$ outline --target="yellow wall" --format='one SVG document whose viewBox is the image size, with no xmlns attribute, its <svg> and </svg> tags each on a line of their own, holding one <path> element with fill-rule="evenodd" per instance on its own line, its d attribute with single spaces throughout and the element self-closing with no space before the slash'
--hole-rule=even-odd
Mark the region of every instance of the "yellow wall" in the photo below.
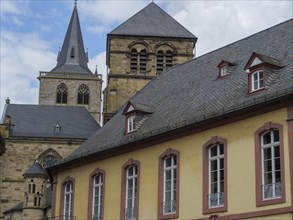
<svg viewBox="0 0 293 220">
<path fill-rule="evenodd" d="M 130 159 L 140 160 L 140 187 L 139 218 L 144 219 L 157 219 L 158 179 L 158 157 L 169 148 L 175 149 L 180 152 L 180 196 L 179 219 L 193 219 L 207 217 L 210 215 L 202 215 L 202 197 L 203 145 L 214 136 L 218 136 L 227 139 L 228 189 L 228 211 L 220 214 L 223 215 L 243 213 L 290 206 L 291 204 L 288 142 L 287 109 L 283 108 L 275 111 L 216 128 L 150 147 L 101 161 L 82 166 L 71 170 L 66 170 L 58 174 L 57 182 L 58 186 L 57 191 L 56 211 L 55 216 L 59 215 L 60 193 L 60 187 L 63 180 L 68 176 L 75 178 L 75 186 L 74 215 L 79 219 L 87 219 L 89 174 L 98 167 L 106 171 L 105 190 L 105 213 L 104 217 L 107 219 L 119 219 L 120 213 L 121 175 L 122 166 Z M 284 142 L 285 168 L 286 203 L 272 205 L 256 208 L 255 195 L 255 165 L 254 142 L 254 132 L 259 128 L 269 121 L 283 125 Z"/>
</svg>

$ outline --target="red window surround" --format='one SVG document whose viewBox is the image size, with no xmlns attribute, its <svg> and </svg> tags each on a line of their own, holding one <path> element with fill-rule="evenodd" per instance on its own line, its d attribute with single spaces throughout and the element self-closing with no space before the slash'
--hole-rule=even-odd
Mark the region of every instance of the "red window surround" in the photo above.
<svg viewBox="0 0 293 220">
<path fill-rule="evenodd" d="M 158 198 L 158 219 L 165 219 L 178 218 L 179 216 L 179 203 L 180 199 L 179 195 L 180 187 L 179 189 L 180 183 L 180 152 L 176 150 L 169 148 L 164 153 L 160 155 L 159 160 L 159 173 Z M 163 202 L 164 194 L 163 196 L 164 190 L 164 159 L 170 156 L 176 156 L 177 161 L 176 162 L 177 166 L 176 191 L 176 213 L 172 214 L 163 214 Z"/>
<path fill-rule="evenodd" d="M 122 169 L 122 173 L 121 190 L 121 202 L 120 215 L 120 219 L 125 219 L 124 211 L 126 206 L 126 175 L 127 169 L 131 166 L 135 165 L 137 168 L 137 187 L 136 206 L 136 215 L 138 220 L 139 218 L 139 200 L 140 182 L 140 162 L 136 160 L 130 159 L 123 165 Z"/>
<path fill-rule="evenodd" d="M 248 75 L 248 85 L 249 93 L 253 93 L 261 91 L 265 89 L 265 84 L 262 86 L 264 87 L 254 90 L 253 89 L 253 78 L 252 78 L 254 73 L 258 71 L 262 71 L 263 75 L 263 81 L 265 76 L 264 73 L 265 75 L 265 66 L 263 65 L 259 65 L 257 66 L 256 66 L 250 69 Z M 264 83 L 266 82 L 262 82 Z"/>
<path fill-rule="evenodd" d="M 66 178 L 61 184 L 62 187 L 61 188 L 60 207 L 60 211 L 59 215 L 62 216 L 64 216 L 64 203 L 65 189 L 65 185 L 69 183 L 72 183 L 72 216 L 74 216 L 74 197 L 75 183 L 75 179 L 69 176 L 66 177 Z M 62 218 L 61 220 L 63 220 Z"/>
<path fill-rule="evenodd" d="M 106 174 L 105 176 L 105 171 L 99 168 L 96 168 L 89 176 L 89 194 L 88 199 L 89 197 L 88 204 L 88 219 L 90 219 L 92 218 L 93 198 L 93 188 L 94 178 L 98 175 L 102 175 L 103 179 L 103 188 L 102 193 L 103 197 L 102 202 L 103 206 L 102 207 L 102 219 L 104 219 L 104 207 L 105 189 L 105 180 Z"/>
<path fill-rule="evenodd" d="M 206 214 L 219 212 L 223 212 L 227 211 L 228 204 L 227 189 L 227 141 L 226 139 L 215 136 L 203 145 L 203 214 Z M 208 194 L 209 196 L 209 149 L 218 144 L 223 144 L 224 148 L 224 202 L 223 206 L 217 207 L 209 207 Z"/>
<path fill-rule="evenodd" d="M 280 203 L 284 203 L 286 199 L 285 196 L 286 195 L 285 188 L 285 184 L 284 163 L 284 158 L 283 137 L 283 126 L 279 124 L 275 123 L 267 122 L 260 128 L 255 132 L 255 159 L 256 163 L 255 167 L 256 181 L 256 207 L 270 205 Z M 264 200 L 263 201 L 262 188 L 262 168 L 261 139 L 261 135 L 268 131 L 272 130 L 274 129 L 278 129 L 279 131 L 279 140 L 280 158 L 281 180 L 282 195 L 281 198 L 275 198 Z"/>
</svg>

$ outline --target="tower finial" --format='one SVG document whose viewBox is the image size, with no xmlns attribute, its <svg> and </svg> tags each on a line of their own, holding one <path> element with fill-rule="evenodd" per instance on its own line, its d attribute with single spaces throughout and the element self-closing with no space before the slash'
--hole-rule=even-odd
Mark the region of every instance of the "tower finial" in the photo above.
<svg viewBox="0 0 293 220">
<path fill-rule="evenodd" d="M 74 2 L 75 6 L 77 6 L 77 0 L 74 0 L 75 4 Z"/>
</svg>

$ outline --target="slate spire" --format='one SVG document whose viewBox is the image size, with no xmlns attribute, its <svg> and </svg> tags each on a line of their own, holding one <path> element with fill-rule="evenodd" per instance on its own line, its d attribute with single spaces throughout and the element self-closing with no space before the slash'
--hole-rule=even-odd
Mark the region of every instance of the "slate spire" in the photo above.
<svg viewBox="0 0 293 220">
<path fill-rule="evenodd" d="M 88 56 L 87 52 L 85 52 L 82 35 L 76 4 L 75 4 L 70 21 L 66 34 L 61 50 L 58 55 L 56 67 L 50 72 L 57 72 L 78 73 L 88 73 L 92 74 L 87 65 L 88 61 Z"/>
</svg>

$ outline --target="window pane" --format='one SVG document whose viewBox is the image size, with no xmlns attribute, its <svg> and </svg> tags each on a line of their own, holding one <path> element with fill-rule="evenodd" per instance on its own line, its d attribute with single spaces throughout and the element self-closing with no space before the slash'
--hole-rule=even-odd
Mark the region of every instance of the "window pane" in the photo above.
<svg viewBox="0 0 293 220">
<path fill-rule="evenodd" d="M 263 135 L 263 144 L 267 144 L 271 143 L 271 133 L 269 132 Z"/>
<path fill-rule="evenodd" d="M 224 179 L 224 170 L 220 170 L 220 181 L 223 181 Z"/>
<path fill-rule="evenodd" d="M 275 159 L 275 169 L 276 171 L 280 170 L 280 158 L 276 158 L 278 159 Z"/>
<path fill-rule="evenodd" d="M 212 183 L 211 186 L 211 194 L 219 192 L 216 190 L 218 189 L 217 184 L 218 183 Z"/>
<path fill-rule="evenodd" d="M 264 149 L 263 150 L 263 154 L 264 160 L 266 160 L 271 159 L 272 155 L 271 154 L 271 148 L 266 148 Z"/>
<path fill-rule="evenodd" d="M 220 151 L 220 155 L 223 155 L 224 153 L 224 148 L 223 144 L 221 144 L 219 145 Z"/>
<path fill-rule="evenodd" d="M 274 142 L 278 142 L 279 140 L 279 131 L 278 130 L 274 130 L 273 132 L 274 136 Z"/>
<path fill-rule="evenodd" d="M 274 154 L 275 158 L 279 158 L 280 157 L 280 153 L 279 146 L 275 146 L 274 149 Z"/>
<path fill-rule="evenodd" d="M 210 162 L 210 167 L 211 165 L 210 170 L 213 171 L 217 170 L 217 160 L 214 160 Z"/>
<path fill-rule="evenodd" d="M 276 180 L 275 181 L 276 183 L 281 182 L 281 173 L 282 172 L 278 171 L 276 173 L 275 171 L 275 176 Z"/>
<path fill-rule="evenodd" d="M 211 157 L 218 155 L 217 154 L 217 146 L 215 146 L 211 148 L 210 150 L 211 154 L 210 152 Z"/>
<path fill-rule="evenodd" d="M 171 165 L 171 157 L 169 157 L 165 159 L 166 163 L 165 162 L 166 166 L 166 167 L 170 167 Z"/>
<path fill-rule="evenodd" d="M 266 185 L 267 184 L 271 184 L 272 182 L 272 174 L 270 171 L 269 173 L 265 173 L 264 176 L 264 182 L 265 180 L 264 184 Z"/>
<path fill-rule="evenodd" d="M 166 191 L 170 191 L 171 189 L 171 181 L 166 181 Z"/>
<path fill-rule="evenodd" d="M 264 161 L 264 172 L 268 172 L 272 171 L 272 161 L 270 160 L 266 160 L 268 161 Z"/>
<path fill-rule="evenodd" d="M 165 176 L 166 180 L 170 180 L 171 178 L 171 170 L 167 170 L 166 173 L 166 178 Z"/>
<path fill-rule="evenodd" d="M 216 182 L 218 177 L 217 176 L 217 171 L 213 171 L 215 172 L 211 172 L 211 182 Z"/>
</svg>

